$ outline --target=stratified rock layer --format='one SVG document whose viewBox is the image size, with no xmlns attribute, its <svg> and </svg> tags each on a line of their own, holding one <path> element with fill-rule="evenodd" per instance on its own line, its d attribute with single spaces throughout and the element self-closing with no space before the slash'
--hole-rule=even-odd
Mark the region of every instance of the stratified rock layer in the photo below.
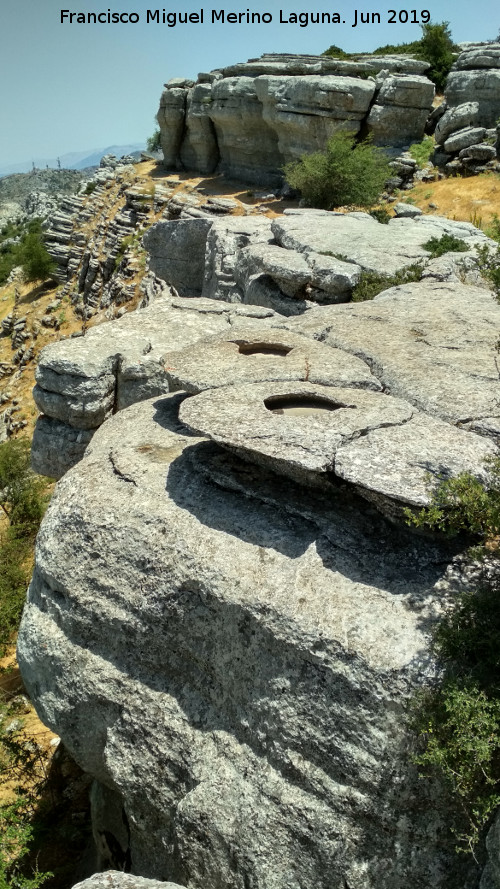
<svg viewBox="0 0 500 889">
<path fill-rule="evenodd" d="M 334 496 L 301 487 L 190 435 L 176 418 L 183 394 L 156 398 L 118 413 L 97 432 L 82 461 L 59 484 L 38 536 L 36 565 L 19 638 L 18 656 L 25 682 L 44 722 L 56 730 L 80 765 L 120 800 L 128 828 L 131 871 L 199 889 L 253 886 L 258 889 L 398 889 L 404 885 L 473 888 L 475 866 L 454 859 L 445 806 L 437 788 L 419 781 L 408 750 L 405 710 L 411 690 L 432 673 L 426 633 L 454 584 L 443 576 L 450 551 L 387 525 L 378 512 L 345 491 Z M 114 804 L 108 829 L 117 821 Z"/>
<path fill-rule="evenodd" d="M 199 83 L 184 82 L 176 78 L 168 82 L 161 98 L 158 119 L 165 163 L 167 167 L 193 169 L 205 174 L 217 171 L 251 182 L 276 185 L 283 181 L 283 164 L 298 159 L 302 154 L 323 149 L 330 136 L 339 131 L 347 131 L 355 135 L 367 127 L 375 144 L 397 148 L 421 140 L 434 95 L 434 86 L 423 74 L 429 67 L 427 63 L 406 57 L 367 57 L 345 61 L 319 56 L 283 56 L 271 55 L 206 74 L 199 74 Z"/>
</svg>

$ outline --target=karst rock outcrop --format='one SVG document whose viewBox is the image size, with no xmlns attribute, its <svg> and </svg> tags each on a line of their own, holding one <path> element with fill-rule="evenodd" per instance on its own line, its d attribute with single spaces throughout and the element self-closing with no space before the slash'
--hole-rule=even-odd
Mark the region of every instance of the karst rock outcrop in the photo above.
<svg viewBox="0 0 500 889">
<path fill-rule="evenodd" d="M 403 216 L 384 226 L 367 215 L 293 211 L 279 217 L 225 215 L 221 220 L 192 206 L 152 226 L 144 240 L 151 268 L 143 283 L 146 307 L 43 350 L 34 395 L 42 412 L 33 443 L 34 466 L 61 478 L 38 536 L 35 568 L 19 637 L 18 655 L 26 686 L 40 713 L 93 780 L 93 833 L 106 865 L 194 889 L 346 889 L 397 889 L 406 884 L 439 889 L 475 889 L 481 868 L 455 855 L 448 801 L 440 785 L 419 779 L 406 717 L 409 699 L 437 673 L 429 639 L 434 623 L 469 581 L 457 544 L 419 535 L 405 525 L 405 512 L 426 505 L 440 477 L 468 471 L 487 482 L 487 458 L 497 452 L 500 430 L 497 354 L 500 306 L 478 274 L 475 246 L 491 243 L 472 224 Z M 393 274 L 417 265 L 417 279 L 385 289 L 369 302 L 349 302 L 362 273 Z M 431 260 L 423 244 L 443 232 L 462 237 L 469 250 Z"/>
<path fill-rule="evenodd" d="M 329 137 L 339 131 L 370 134 L 374 144 L 395 150 L 421 140 L 434 97 L 434 85 L 425 75 L 429 63 L 403 56 L 366 56 L 346 61 L 319 56 L 269 55 L 200 75 L 197 82 L 179 78 L 170 79 L 162 95 L 158 115 L 165 166 L 175 169 L 191 169 L 206 174 L 216 171 L 257 184 L 276 185 L 282 183 L 282 164 L 298 159 L 304 153 L 323 149 Z"/>
</svg>

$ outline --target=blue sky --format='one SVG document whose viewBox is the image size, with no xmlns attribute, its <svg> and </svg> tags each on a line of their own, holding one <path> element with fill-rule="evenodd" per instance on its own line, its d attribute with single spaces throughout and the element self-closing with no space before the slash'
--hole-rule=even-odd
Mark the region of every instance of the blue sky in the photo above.
<svg viewBox="0 0 500 889">
<path fill-rule="evenodd" d="M 408 42 L 421 36 L 418 24 L 389 24 L 387 11 L 390 4 L 363 4 L 318 0 L 299 3 L 295 0 L 250 0 L 241 4 L 220 0 L 203 5 L 203 0 L 156 5 L 153 0 L 103 0 L 0 0 L 0 165 L 53 156 L 95 147 L 142 141 L 155 129 L 154 117 L 164 82 L 174 76 L 196 77 L 198 73 L 270 52 L 320 53 L 333 43 L 349 51 L 368 51 L 388 42 Z M 455 41 L 494 39 L 500 28 L 499 0 L 430 2 L 428 6 L 432 22 L 449 21 Z M 76 12 L 137 12 L 141 18 L 138 24 L 60 24 L 61 8 Z M 178 25 L 174 28 L 154 23 L 146 24 L 146 9 L 158 9 L 170 12 L 199 12 L 203 7 L 205 24 Z M 347 24 L 298 26 L 279 22 L 281 9 L 287 21 L 291 12 L 338 12 Z M 211 24 L 211 9 L 226 11 L 272 13 L 272 24 Z M 359 12 L 380 12 L 381 24 L 367 24 L 352 28 L 355 7 Z"/>
</svg>

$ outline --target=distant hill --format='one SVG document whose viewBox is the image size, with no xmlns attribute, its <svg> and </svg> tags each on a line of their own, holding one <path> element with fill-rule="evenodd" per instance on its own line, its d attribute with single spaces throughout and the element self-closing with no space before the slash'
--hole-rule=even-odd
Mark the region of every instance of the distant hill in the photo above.
<svg viewBox="0 0 500 889">
<path fill-rule="evenodd" d="M 65 193 L 76 193 L 84 176 L 80 171 L 60 169 L 62 170 L 45 169 L 26 173 L 10 175 L 0 178 L 0 202 L 9 201 L 22 202 L 25 197 L 33 191 L 44 192 L 50 195 Z"/>
<path fill-rule="evenodd" d="M 146 146 L 145 142 L 120 145 L 112 145 L 102 148 L 85 149 L 79 152 L 68 153 L 59 157 L 60 164 L 63 169 L 81 170 L 93 166 L 98 166 L 101 158 L 106 154 L 114 154 L 118 157 L 137 151 L 145 150 Z M 17 173 L 27 173 L 32 171 L 33 163 L 38 170 L 44 170 L 48 167 L 56 170 L 58 166 L 58 157 L 55 158 L 35 158 L 31 160 L 11 164 L 0 167 L 0 178 Z"/>
</svg>

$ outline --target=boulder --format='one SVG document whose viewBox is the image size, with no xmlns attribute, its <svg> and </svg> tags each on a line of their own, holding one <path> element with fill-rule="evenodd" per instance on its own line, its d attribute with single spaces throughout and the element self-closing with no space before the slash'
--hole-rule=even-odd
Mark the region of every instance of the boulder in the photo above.
<svg viewBox="0 0 500 889">
<path fill-rule="evenodd" d="M 478 103 L 478 115 L 477 122 L 484 127 L 491 127 L 495 125 L 500 113 L 500 70 L 496 69 L 462 70 L 451 71 L 447 79 L 445 91 L 445 98 L 448 105 L 453 106 L 461 105 L 465 103 Z M 476 123 L 476 121 L 469 121 L 469 123 Z"/>
<path fill-rule="evenodd" d="M 478 101 L 465 101 L 460 104 L 456 103 L 454 107 L 449 107 L 439 120 L 436 126 L 435 133 L 435 138 L 438 145 L 443 144 L 451 134 L 464 129 L 473 127 L 480 122 L 480 109 Z"/>
<path fill-rule="evenodd" d="M 104 873 L 98 873 L 76 884 L 72 889 L 185 889 L 176 883 L 152 880 L 119 871 L 108 870 Z"/>
<path fill-rule="evenodd" d="M 433 677 L 427 632 L 462 582 L 458 565 L 445 574 L 453 553 L 448 543 L 435 543 L 389 525 L 377 511 L 350 493 L 306 489 L 188 434 L 177 418 L 183 395 L 168 395 L 138 404 L 115 415 L 96 433 L 82 461 L 58 484 L 38 536 L 35 568 L 18 640 L 18 658 L 26 687 L 44 723 L 54 729 L 80 766 L 114 794 L 107 829 L 112 842 L 118 802 L 129 830 L 127 852 L 132 873 L 202 889 L 254 886 L 312 889 L 398 889 L 405 884 L 472 889 L 479 871 L 474 861 L 455 857 L 446 800 L 438 785 L 421 781 L 412 760 L 405 718 L 410 695 Z M 106 812 L 102 811 L 99 826 L 106 829 Z"/>
<path fill-rule="evenodd" d="M 423 139 L 428 114 L 434 98 L 434 86 L 427 78 L 419 76 L 390 75 L 384 79 L 367 119 L 368 130 L 375 144 L 394 147 L 405 146 Z"/>
<path fill-rule="evenodd" d="M 482 127 L 466 127 L 455 132 L 445 140 L 443 147 L 445 151 L 451 154 L 478 143 L 483 139 L 486 134 L 486 129 Z"/>
<path fill-rule="evenodd" d="M 440 478 L 469 471 L 486 482 L 485 459 L 495 454 L 495 445 L 471 433 L 458 430 L 446 423 L 421 414 L 406 402 L 380 393 L 302 383 L 267 382 L 211 389 L 183 402 L 179 414 L 180 420 L 192 431 L 206 436 L 241 456 L 302 483 L 329 489 L 334 476 L 346 480 L 390 517 L 403 516 L 402 507 L 420 508 L 429 504 L 432 491 Z M 429 472 L 434 480 L 431 485 L 428 479 Z"/>
<path fill-rule="evenodd" d="M 178 169 L 178 159 L 184 131 L 184 122 L 187 92 L 186 88 L 166 88 L 161 97 L 157 119 L 160 129 L 161 143 L 165 166 Z"/>
</svg>

